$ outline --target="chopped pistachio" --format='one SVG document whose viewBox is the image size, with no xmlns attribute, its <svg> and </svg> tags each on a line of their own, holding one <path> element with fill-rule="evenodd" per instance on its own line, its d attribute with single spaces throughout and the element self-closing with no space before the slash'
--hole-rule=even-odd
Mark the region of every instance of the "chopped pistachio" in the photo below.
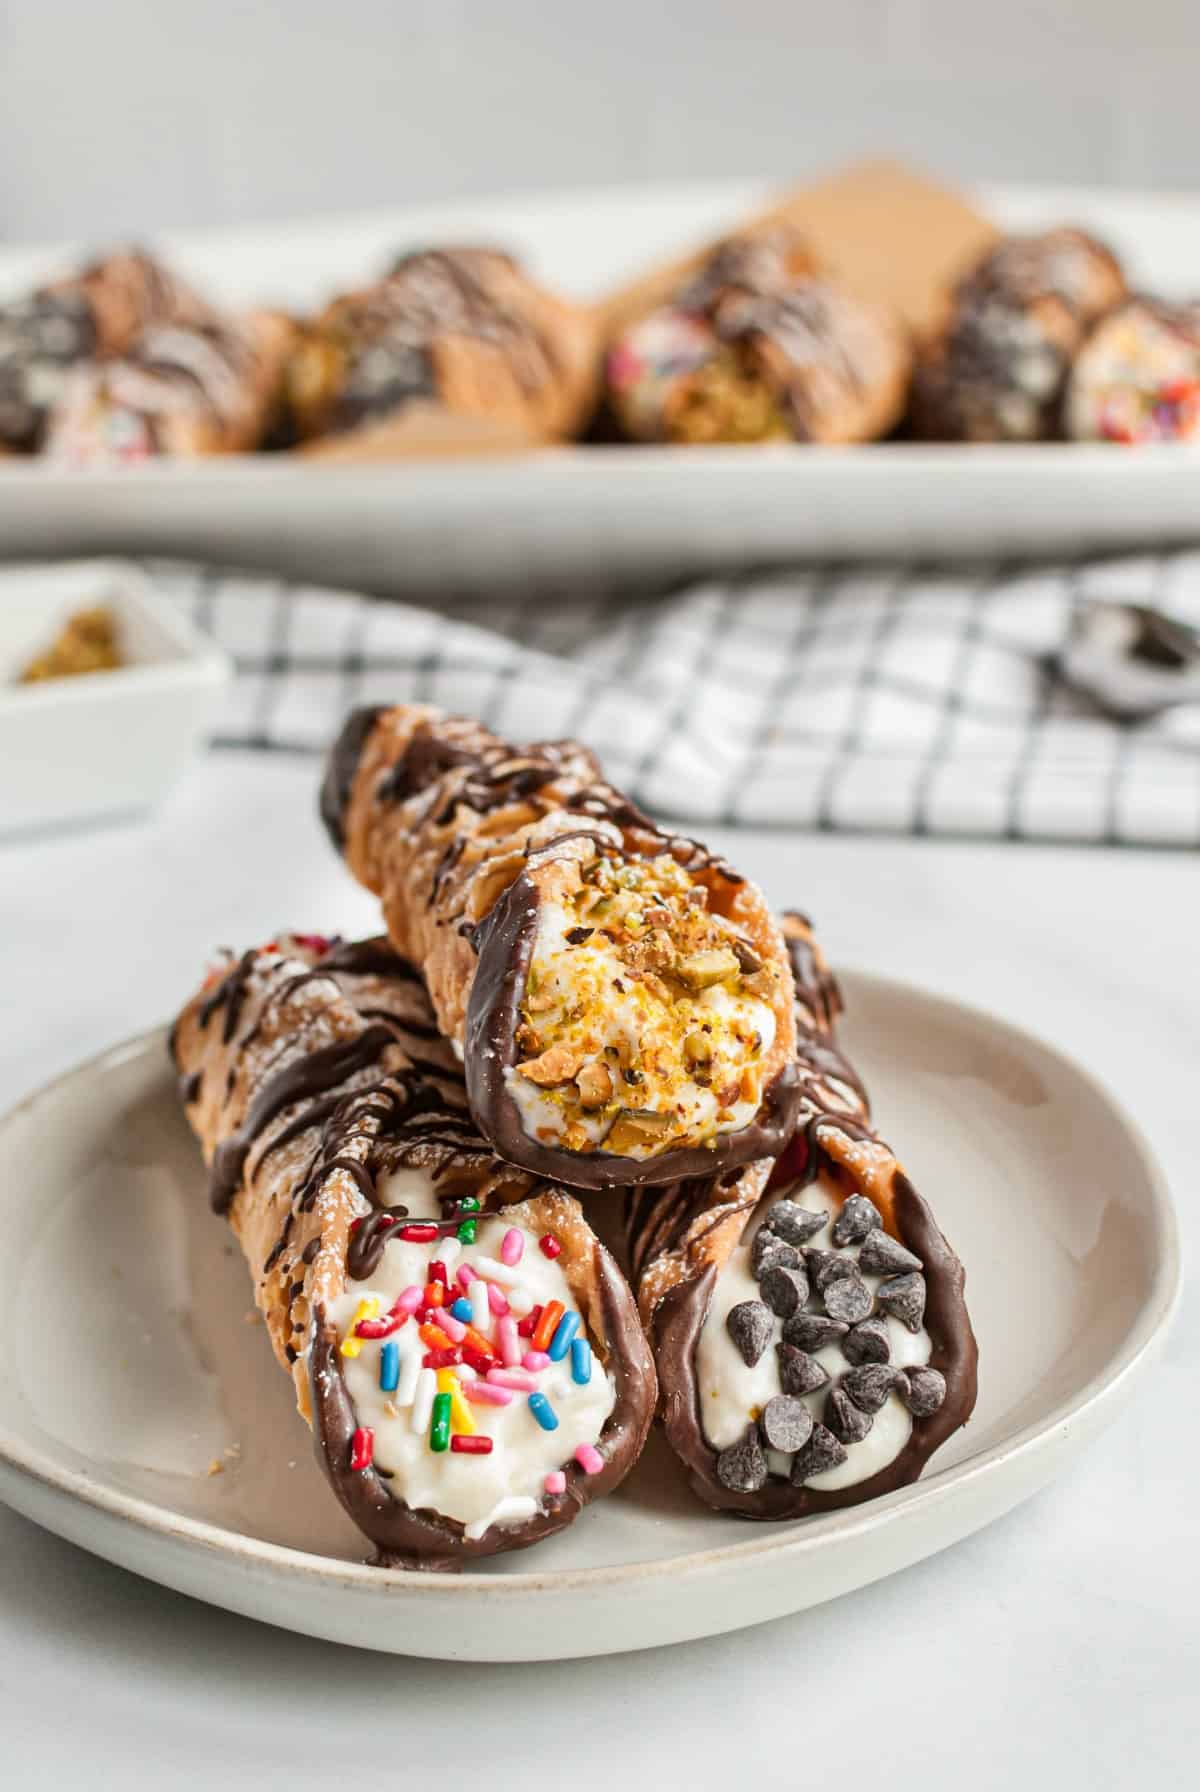
<svg viewBox="0 0 1200 1792">
<path fill-rule="evenodd" d="M 687 987 L 698 990 L 710 987 L 735 974 L 738 969 L 737 959 L 731 950 L 724 948 L 716 948 L 694 953 L 680 959 L 675 968 L 675 973 Z"/>
<path fill-rule="evenodd" d="M 612 1076 L 607 1066 L 603 1062 L 594 1061 L 584 1065 L 575 1078 L 575 1082 L 583 1106 L 589 1108 L 601 1107 L 612 1098 L 614 1088 Z"/>
</svg>

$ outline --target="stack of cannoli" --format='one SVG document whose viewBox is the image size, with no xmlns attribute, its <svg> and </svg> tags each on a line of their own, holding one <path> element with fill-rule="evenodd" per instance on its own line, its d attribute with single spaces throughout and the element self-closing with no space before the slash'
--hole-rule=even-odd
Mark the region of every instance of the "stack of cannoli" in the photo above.
<svg viewBox="0 0 1200 1792">
<path fill-rule="evenodd" d="M 513 747 L 474 722 L 411 706 L 355 712 L 329 757 L 320 803 L 325 826 L 352 873 L 380 898 L 388 935 L 351 946 L 316 936 L 285 936 L 214 967 L 179 1017 L 170 1040 L 182 1099 L 209 1166 L 211 1201 L 240 1239 L 271 1340 L 335 1493 L 386 1563 L 437 1569 L 533 1543 L 563 1527 L 635 1466 L 656 1408 L 696 1495 L 719 1510 L 759 1518 L 795 1518 L 908 1484 L 974 1406 L 975 1352 L 959 1265 L 926 1204 L 872 1129 L 865 1090 L 834 1039 L 840 994 L 802 917 L 774 919 L 755 885 L 698 843 L 663 830 L 605 781 L 591 753 L 572 741 Z M 629 1281 L 592 1229 L 602 1218 L 621 1220 Z"/>
<path fill-rule="evenodd" d="M 78 272 L 0 309 L 0 452 L 40 452 L 73 462 L 126 462 L 164 454 L 191 457 L 253 449 L 265 441 L 278 411 L 285 364 L 293 338 L 292 325 L 277 315 L 255 312 L 243 318 L 223 316 L 153 256 L 134 249 L 105 256 Z"/>
</svg>

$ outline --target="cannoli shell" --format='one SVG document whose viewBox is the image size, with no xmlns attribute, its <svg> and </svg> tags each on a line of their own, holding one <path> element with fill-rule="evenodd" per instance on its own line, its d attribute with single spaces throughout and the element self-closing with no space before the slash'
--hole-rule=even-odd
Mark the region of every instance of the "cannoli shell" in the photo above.
<svg viewBox="0 0 1200 1792">
<path fill-rule="evenodd" d="M 322 796 L 322 818 L 356 878 L 381 898 L 389 935 L 399 954 L 421 966 L 441 1028 L 463 1051 L 472 1114 L 501 1156 L 559 1182 L 593 1188 L 672 1182 L 778 1153 L 791 1133 L 799 1105 L 791 976 L 784 940 L 759 890 L 696 843 L 665 834 L 601 779 L 591 753 L 571 741 L 512 748 L 478 725 L 416 705 L 357 712 L 348 719 L 328 761 Z M 754 1122 L 701 1147 L 668 1149 L 640 1160 L 599 1149 L 585 1154 L 543 1144 L 527 1134 L 506 1083 L 506 1072 L 517 1059 L 516 1032 L 540 904 L 565 890 L 603 846 L 628 856 L 674 855 L 709 891 L 709 906 L 739 922 L 756 954 L 779 971 L 775 985 L 776 1037 L 763 1062 L 763 1095 Z"/>
<path fill-rule="evenodd" d="M 534 1543 L 571 1522 L 585 1503 L 615 1487 L 639 1455 L 654 1410 L 654 1369 L 629 1288 L 572 1197 L 500 1164 L 473 1132 L 450 1066 L 439 1056 L 428 1073 L 414 1068 L 402 1041 L 433 1033 L 431 1010 L 419 1008 L 409 968 L 390 972 L 387 947 L 375 942 L 335 952 L 329 972 L 305 958 L 268 950 L 248 953 L 190 1000 L 172 1030 L 171 1048 L 188 1117 L 210 1167 L 210 1194 L 241 1243 L 276 1357 L 291 1376 L 300 1412 L 312 1428 L 317 1459 L 345 1508 L 388 1563 L 452 1570 L 466 1560 Z M 476 1194 L 485 1213 L 501 1205 L 536 1234 L 552 1230 L 562 1243 L 561 1266 L 599 1354 L 616 1382 L 616 1403 L 598 1442 L 606 1467 L 587 1477 L 575 1462 L 564 1464 L 566 1492 L 545 1498 L 533 1518 L 468 1539 L 459 1523 L 433 1511 L 415 1511 L 394 1497 L 374 1468 L 353 1472 L 349 1466 L 354 1421 L 327 1308 L 346 1286 L 352 1223 L 370 1218 L 375 1174 L 394 1163 L 397 1149 L 405 1162 L 433 1169 L 440 1186 Z"/>
<path fill-rule="evenodd" d="M 798 1050 L 803 1089 L 804 1125 L 778 1162 L 752 1164 L 735 1179 L 636 1192 L 627 1212 L 627 1253 L 659 1376 L 660 1414 L 668 1440 L 689 1473 L 690 1486 L 706 1504 L 751 1518 L 788 1519 L 861 1502 L 916 1480 L 932 1454 L 970 1417 L 976 1399 L 978 1350 L 964 1299 L 965 1273 L 925 1202 L 901 1169 L 893 1153 L 870 1129 L 866 1091 L 834 1040 L 833 1025 L 841 1007 L 840 993 L 803 916 L 793 913 L 783 917 L 797 990 Z M 718 1277 L 764 1199 L 776 1188 L 813 1179 L 823 1169 L 846 1191 L 869 1196 L 881 1213 L 886 1230 L 923 1260 L 927 1294 L 925 1325 L 933 1345 L 930 1362 L 946 1379 L 946 1400 L 933 1416 L 914 1419 L 908 1443 L 891 1464 L 860 1482 L 831 1492 L 772 1479 L 758 1492 L 733 1492 L 717 1479 L 717 1451 L 707 1442 L 700 1416 L 694 1354 Z"/>
</svg>

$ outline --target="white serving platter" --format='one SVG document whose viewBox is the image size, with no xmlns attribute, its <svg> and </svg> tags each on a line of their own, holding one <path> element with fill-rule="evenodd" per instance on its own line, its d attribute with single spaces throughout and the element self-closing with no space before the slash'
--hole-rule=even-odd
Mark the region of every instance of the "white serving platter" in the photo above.
<svg viewBox="0 0 1200 1792">
<path fill-rule="evenodd" d="M 1054 555 L 1188 540 L 1200 533 L 1200 446 L 922 446 L 887 444 L 847 450 L 775 445 L 738 449 L 562 448 L 505 460 L 447 460 L 364 466 L 313 464 L 291 456 L 244 457 L 103 471 L 52 469 L 27 460 L 0 461 L 0 547 L 6 555 L 142 551 L 231 561 L 386 592 L 456 589 L 483 594 L 510 584 L 652 579 L 807 557 Z M 728 182 L 553 194 L 218 234 L 165 236 L 159 246 L 215 295 L 234 304 L 268 302 L 302 308 L 376 270 L 401 246 L 480 239 L 510 245 L 553 285 L 588 299 L 724 229 L 771 197 L 766 182 Z M 1178 297 L 1200 293 L 1200 196 L 1003 186 L 975 195 L 1000 222 L 1016 229 L 1074 220 L 1108 237 L 1126 258 L 1134 283 Z M 0 294 L 71 263 L 81 244 L 0 250 Z"/>
<path fill-rule="evenodd" d="M 0 1353 L 0 1498 L 85 1549 L 193 1596 L 301 1633 L 349 1644 L 451 1660 L 533 1660 L 617 1652 L 729 1631 L 827 1601 L 955 1543 L 1035 1492 L 1117 1414 L 1160 1344 L 1180 1289 L 1180 1259 L 1172 1204 L 1148 1145 L 1110 1096 L 1079 1068 L 1036 1038 L 969 1008 L 875 977 L 846 978 L 851 1017 L 846 1042 L 877 1098 L 877 1114 L 967 1265 L 969 1302 L 981 1349 L 979 1406 L 969 1426 L 940 1453 L 923 1482 L 868 1505 L 790 1525 L 754 1526 L 700 1508 L 658 1437 L 620 1490 L 544 1546 L 456 1577 L 374 1569 L 315 1466 L 308 1435 L 260 1327 L 248 1324 L 249 1280 L 232 1236 L 208 1211 L 197 1149 L 183 1121 L 160 1033 L 117 1047 L 22 1103 L 0 1127 Z"/>
</svg>

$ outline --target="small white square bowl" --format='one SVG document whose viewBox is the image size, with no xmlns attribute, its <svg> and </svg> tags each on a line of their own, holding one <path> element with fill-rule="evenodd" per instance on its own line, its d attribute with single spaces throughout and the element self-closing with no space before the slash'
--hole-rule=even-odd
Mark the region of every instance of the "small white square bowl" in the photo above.
<svg viewBox="0 0 1200 1792">
<path fill-rule="evenodd" d="M 228 658 L 156 591 L 140 568 L 117 561 L 87 561 L 62 564 L 0 567 L 0 835 L 145 810 L 162 798 L 199 742 L 234 671 Z M 125 664 L 118 669 L 22 686 L 15 681 L 35 654 L 49 645 L 72 612 L 99 605 L 110 608 L 116 618 Z"/>
</svg>

